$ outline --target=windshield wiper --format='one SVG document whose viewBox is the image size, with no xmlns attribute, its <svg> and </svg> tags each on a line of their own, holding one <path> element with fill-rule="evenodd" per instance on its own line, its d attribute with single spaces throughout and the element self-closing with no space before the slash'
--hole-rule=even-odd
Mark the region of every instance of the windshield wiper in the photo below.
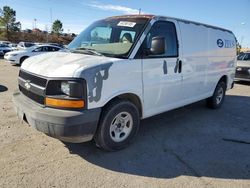
<svg viewBox="0 0 250 188">
<path fill-rule="evenodd" d="M 86 48 L 82 47 L 78 48 L 75 49 L 71 51 L 74 51 L 72 52 L 82 51 L 87 52 L 89 54 L 101 56 L 102 56 L 104 55 L 98 52 L 93 49 Z"/>
</svg>

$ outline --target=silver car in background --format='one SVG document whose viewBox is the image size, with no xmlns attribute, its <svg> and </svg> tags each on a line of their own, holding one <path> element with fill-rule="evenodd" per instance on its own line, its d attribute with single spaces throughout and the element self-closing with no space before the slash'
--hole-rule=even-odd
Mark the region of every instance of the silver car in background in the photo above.
<svg viewBox="0 0 250 188">
<path fill-rule="evenodd" d="M 242 52 L 244 53 L 240 53 L 237 58 L 237 63 L 235 79 L 237 82 L 237 80 L 240 81 L 250 81 L 250 52 Z"/>
<path fill-rule="evenodd" d="M 10 47 L 6 44 L 2 43 L 1 45 L 0 43 L 0 56 L 4 56 L 5 54 L 6 53 L 12 51 L 11 47 Z"/>
</svg>

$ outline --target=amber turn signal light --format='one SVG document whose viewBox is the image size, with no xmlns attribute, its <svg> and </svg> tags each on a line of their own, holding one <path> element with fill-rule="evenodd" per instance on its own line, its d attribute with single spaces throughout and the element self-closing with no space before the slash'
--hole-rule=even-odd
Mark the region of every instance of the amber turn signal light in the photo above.
<svg viewBox="0 0 250 188">
<path fill-rule="evenodd" d="M 45 102 L 46 106 L 56 107 L 63 108 L 83 108 L 85 104 L 84 101 L 85 100 L 70 100 L 60 99 L 50 98 L 46 97 Z"/>
</svg>

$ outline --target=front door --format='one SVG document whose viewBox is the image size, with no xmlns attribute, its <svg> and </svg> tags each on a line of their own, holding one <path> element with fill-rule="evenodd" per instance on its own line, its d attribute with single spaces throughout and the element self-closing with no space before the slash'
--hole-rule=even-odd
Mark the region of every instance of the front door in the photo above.
<svg viewBox="0 0 250 188">
<path fill-rule="evenodd" d="M 182 64 L 180 56 L 179 58 L 178 41 L 178 35 L 176 31 L 176 27 L 177 23 L 174 21 L 156 21 L 147 35 L 139 51 L 143 51 L 143 57 L 142 61 L 143 67 L 142 69 L 143 73 L 144 113 L 144 117 L 148 117 L 177 107 L 182 103 L 183 94 L 182 87 Z M 165 37 L 165 53 L 161 55 L 153 55 L 149 53 L 145 53 L 145 49 L 150 49 L 151 45 L 152 37 Z"/>
</svg>

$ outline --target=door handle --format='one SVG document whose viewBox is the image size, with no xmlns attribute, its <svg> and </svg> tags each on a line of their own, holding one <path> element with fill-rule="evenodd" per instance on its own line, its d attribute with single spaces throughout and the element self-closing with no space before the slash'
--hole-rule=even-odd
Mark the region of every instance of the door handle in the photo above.
<svg viewBox="0 0 250 188">
<path fill-rule="evenodd" d="M 182 61 L 180 59 L 179 61 L 178 65 L 179 63 L 178 73 L 181 73 L 182 71 Z"/>
<path fill-rule="evenodd" d="M 166 74 L 168 73 L 167 67 L 167 63 L 165 59 L 164 61 L 163 64 L 163 73 Z"/>
<path fill-rule="evenodd" d="M 176 63 L 174 70 L 174 74 L 175 72 L 176 74 L 179 69 L 179 58 L 177 58 Z"/>
</svg>

